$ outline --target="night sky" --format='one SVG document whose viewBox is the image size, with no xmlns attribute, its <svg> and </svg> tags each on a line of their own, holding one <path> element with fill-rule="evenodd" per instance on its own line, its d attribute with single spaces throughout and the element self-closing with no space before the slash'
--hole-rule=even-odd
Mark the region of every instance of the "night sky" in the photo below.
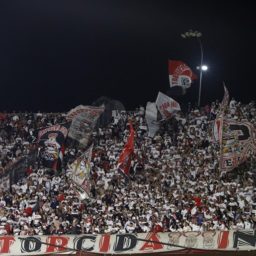
<svg viewBox="0 0 256 256">
<path fill-rule="evenodd" d="M 167 92 L 169 88 L 168 67 L 168 59 L 183 60 L 199 75 L 196 67 L 200 62 L 200 49 L 197 40 L 183 40 L 179 34 L 190 29 L 202 31 L 205 62 L 210 68 L 203 76 L 202 91 L 202 105 L 216 99 L 221 100 L 223 95 L 222 81 L 225 82 L 232 96 L 245 103 L 255 99 L 256 91 L 255 74 L 256 46 L 255 9 L 252 1 L 229 1 L 225 4 L 214 1 L 128 0 L 72 0 L 68 1 L 26 0 L 18 1 L 0 0 L 0 111 L 61 111 L 65 112 L 80 104 L 89 105 L 101 95 L 122 101 L 128 111 L 145 105 L 147 101 L 155 101 L 158 91 Z M 199 79 L 190 88 L 185 96 L 175 98 L 183 102 L 197 102 Z"/>
</svg>

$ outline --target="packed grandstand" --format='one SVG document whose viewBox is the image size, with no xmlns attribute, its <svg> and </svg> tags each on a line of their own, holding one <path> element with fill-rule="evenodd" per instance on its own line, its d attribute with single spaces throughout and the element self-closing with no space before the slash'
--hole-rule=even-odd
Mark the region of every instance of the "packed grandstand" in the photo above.
<svg viewBox="0 0 256 256">
<path fill-rule="evenodd" d="M 107 125 L 102 126 L 98 122 L 87 142 L 91 146 L 84 147 L 70 138 L 65 140 L 65 147 L 63 151 L 63 158 L 58 169 L 49 168 L 43 161 L 38 140 L 38 132 L 44 128 L 68 122 L 66 114 L 60 113 L 1 113 L 0 124 L 0 236 L 18 235 L 27 236 L 41 235 L 86 234 L 114 234 L 160 232 L 170 232 L 248 230 L 256 229 L 256 164 L 254 156 L 249 157 L 240 165 L 230 171 L 220 168 L 220 145 L 213 142 L 213 124 L 220 106 L 218 102 L 213 102 L 210 106 L 203 108 L 191 108 L 184 112 L 177 112 L 174 117 L 159 122 L 159 129 L 153 137 L 149 137 L 144 107 L 132 112 L 116 111 Z M 85 153 L 91 148 L 88 179 L 89 191 L 81 192 L 71 178 L 75 161 Z M 256 107 L 253 102 L 244 105 L 231 99 L 225 115 L 234 120 L 250 122 L 255 127 L 256 121 L 255 117 Z M 119 163 L 121 154 L 131 133 L 129 122 L 135 132 L 134 137 L 134 148 L 130 163 L 128 175 L 120 172 Z M 18 163 L 19 176 L 15 173 L 10 174 Z"/>
</svg>

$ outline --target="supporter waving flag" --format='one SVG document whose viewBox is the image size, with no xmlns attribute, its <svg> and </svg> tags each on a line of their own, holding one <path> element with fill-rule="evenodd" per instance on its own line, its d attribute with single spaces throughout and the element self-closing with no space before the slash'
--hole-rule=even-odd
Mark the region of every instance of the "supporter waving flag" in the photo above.
<svg viewBox="0 0 256 256">
<path fill-rule="evenodd" d="M 118 164 L 118 170 L 122 172 L 125 176 L 129 176 L 130 169 L 131 165 L 131 160 L 134 150 L 134 132 L 135 134 L 131 121 L 129 121 L 130 133 L 124 148 L 119 157 Z"/>
<path fill-rule="evenodd" d="M 44 166 L 50 168 L 54 170 L 56 170 L 60 169 L 63 156 L 65 150 L 64 143 L 68 133 L 68 124 L 57 124 L 52 126 L 41 129 L 38 133 L 38 141 L 40 157 Z"/>
<path fill-rule="evenodd" d="M 170 87 L 180 86 L 181 87 L 185 89 L 189 88 L 191 85 L 192 81 L 196 79 L 196 76 L 188 65 L 183 62 L 179 60 L 169 60 L 168 69 L 169 73 L 169 77 Z"/>
</svg>

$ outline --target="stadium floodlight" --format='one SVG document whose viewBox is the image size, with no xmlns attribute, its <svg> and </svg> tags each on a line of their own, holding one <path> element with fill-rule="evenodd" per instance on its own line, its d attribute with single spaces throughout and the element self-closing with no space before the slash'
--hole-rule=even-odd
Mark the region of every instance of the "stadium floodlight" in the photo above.
<svg viewBox="0 0 256 256">
<path fill-rule="evenodd" d="M 200 60 L 200 64 L 199 68 L 200 72 L 199 83 L 198 103 L 198 107 L 200 107 L 201 99 L 202 81 L 203 70 L 204 71 L 205 71 L 209 68 L 205 65 L 203 65 L 203 47 L 201 39 L 202 35 L 202 33 L 196 30 L 194 32 L 191 28 L 190 30 L 185 32 L 186 33 L 181 34 L 181 37 L 185 39 L 194 38 L 196 38 L 199 44 L 200 48 L 200 56 L 201 54 Z"/>
<path fill-rule="evenodd" d="M 203 66 L 199 66 L 195 67 L 199 70 L 202 69 L 202 71 L 207 71 L 208 70 L 208 66 L 206 65 L 201 65 Z"/>
<path fill-rule="evenodd" d="M 206 65 L 202 65 L 201 68 L 203 71 L 207 71 L 208 70 L 208 66 Z"/>
</svg>

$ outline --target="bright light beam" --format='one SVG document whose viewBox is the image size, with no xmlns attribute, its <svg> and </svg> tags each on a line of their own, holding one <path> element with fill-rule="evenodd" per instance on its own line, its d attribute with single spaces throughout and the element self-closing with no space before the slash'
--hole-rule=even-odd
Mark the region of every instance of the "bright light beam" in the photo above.
<svg viewBox="0 0 256 256">
<path fill-rule="evenodd" d="M 201 68 L 203 71 L 207 71 L 208 70 L 208 66 L 204 65 L 202 65 Z"/>
</svg>

